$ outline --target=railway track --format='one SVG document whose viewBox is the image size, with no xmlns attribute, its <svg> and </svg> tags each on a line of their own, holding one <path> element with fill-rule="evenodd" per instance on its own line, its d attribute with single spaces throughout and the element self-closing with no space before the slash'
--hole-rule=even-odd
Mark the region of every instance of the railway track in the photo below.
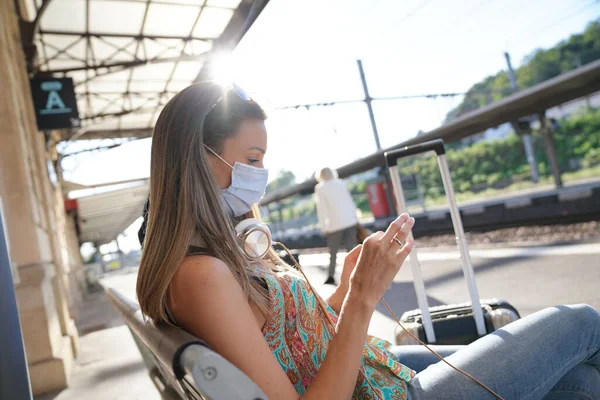
<svg viewBox="0 0 600 400">
<path fill-rule="evenodd" d="M 600 220 L 600 183 L 594 183 L 575 185 L 559 189 L 482 202 L 459 207 L 465 231 L 470 232 L 487 232 L 504 228 L 527 226 L 566 224 Z M 453 232 L 451 219 L 447 209 L 438 209 L 419 213 L 411 213 L 417 219 L 413 233 L 415 237 L 432 236 L 446 234 Z M 282 240 L 291 248 L 301 249 L 326 246 L 326 241 L 318 229 L 306 229 L 275 235 L 278 240 Z M 384 218 L 362 225 L 371 230 L 384 230 L 394 218 Z"/>
</svg>

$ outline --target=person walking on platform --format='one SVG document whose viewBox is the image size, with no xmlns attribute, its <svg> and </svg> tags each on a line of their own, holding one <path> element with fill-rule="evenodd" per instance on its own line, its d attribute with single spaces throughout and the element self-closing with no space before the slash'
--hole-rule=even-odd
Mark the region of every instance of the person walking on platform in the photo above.
<svg viewBox="0 0 600 400">
<path fill-rule="evenodd" d="M 356 214 L 356 206 L 346 185 L 343 181 L 339 179 L 335 170 L 326 167 L 317 172 L 316 177 L 319 183 L 315 186 L 315 198 L 317 206 L 317 212 L 319 225 L 323 234 L 327 237 L 327 244 L 329 248 L 330 256 L 330 262 L 328 270 L 328 275 L 325 284 L 335 284 L 334 276 L 335 272 L 337 253 L 341 245 L 349 252 L 356 244 L 356 232 L 358 220 Z"/>
</svg>

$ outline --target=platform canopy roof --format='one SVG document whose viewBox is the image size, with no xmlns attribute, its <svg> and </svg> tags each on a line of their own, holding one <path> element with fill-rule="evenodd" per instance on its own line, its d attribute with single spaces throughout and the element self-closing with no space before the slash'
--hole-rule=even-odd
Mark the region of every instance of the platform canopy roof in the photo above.
<svg viewBox="0 0 600 400">
<path fill-rule="evenodd" d="M 36 74 L 59 77 L 66 76 L 74 79 L 78 107 L 82 128 L 75 130 L 64 130 L 61 140 L 131 137 L 147 137 L 163 106 L 176 93 L 192 83 L 206 78 L 210 62 L 218 55 L 232 50 L 251 26 L 269 0 L 19 0 L 26 5 L 27 22 L 22 31 L 25 51 Z M 28 49 L 28 39 L 35 47 L 36 57 Z"/>
</svg>

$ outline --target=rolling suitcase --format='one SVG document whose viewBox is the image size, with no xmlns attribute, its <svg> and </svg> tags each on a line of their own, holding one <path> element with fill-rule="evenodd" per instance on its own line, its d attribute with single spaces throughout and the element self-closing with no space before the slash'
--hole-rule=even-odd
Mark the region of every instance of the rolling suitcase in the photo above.
<svg viewBox="0 0 600 400">
<path fill-rule="evenodd" d="M 399 159 L 413 155 L 432 151 L 436 153 L 444 187 L 448 200 L 449 209 L 455 233 L 463 270 L 471 301 L 466 303 L 429 307 L 417 254 L 417 249 L 413 248 L 409 257 L 419 309 L 406 312 L 401 319 L 403 326 L 422 341 L 429 344 L 468 344 L 480 337 L 520 318 L 518 311 L 506 301 L 498 299 L 480 301 L 475 281 L 473 269 L 455 196 L 445 154 L 444 142 L 440 139 L 384 153 L 391 177 L 398 213 L 406 212 L 406 207 L 397 164 Z M 397 345 L 419 344 L 398 326 L 396 330 L 395 341 Z M 473 307 L 477 303 L 480 307 Z"/>
</svg>

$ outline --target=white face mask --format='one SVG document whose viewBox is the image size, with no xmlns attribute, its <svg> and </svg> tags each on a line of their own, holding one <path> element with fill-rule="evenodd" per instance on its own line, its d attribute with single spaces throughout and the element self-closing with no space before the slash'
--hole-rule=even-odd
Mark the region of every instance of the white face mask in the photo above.
<svg viewBox="0 0 600 400">
<path fill-rule="evenodd" d="M 264 196 L 266 189 L 268 178 L 268 170 L 263 168 L 259 168 L 237 162 L 232 166 L 206 145 L 207 149 L 226 164 L 232 169 L 232 183 L 228 188 L 220 190 L 224 201 L 227 206 L 231 216 L 238 217 L 249 212 L 254 204 L 258 203 Z"/>
</svg>

